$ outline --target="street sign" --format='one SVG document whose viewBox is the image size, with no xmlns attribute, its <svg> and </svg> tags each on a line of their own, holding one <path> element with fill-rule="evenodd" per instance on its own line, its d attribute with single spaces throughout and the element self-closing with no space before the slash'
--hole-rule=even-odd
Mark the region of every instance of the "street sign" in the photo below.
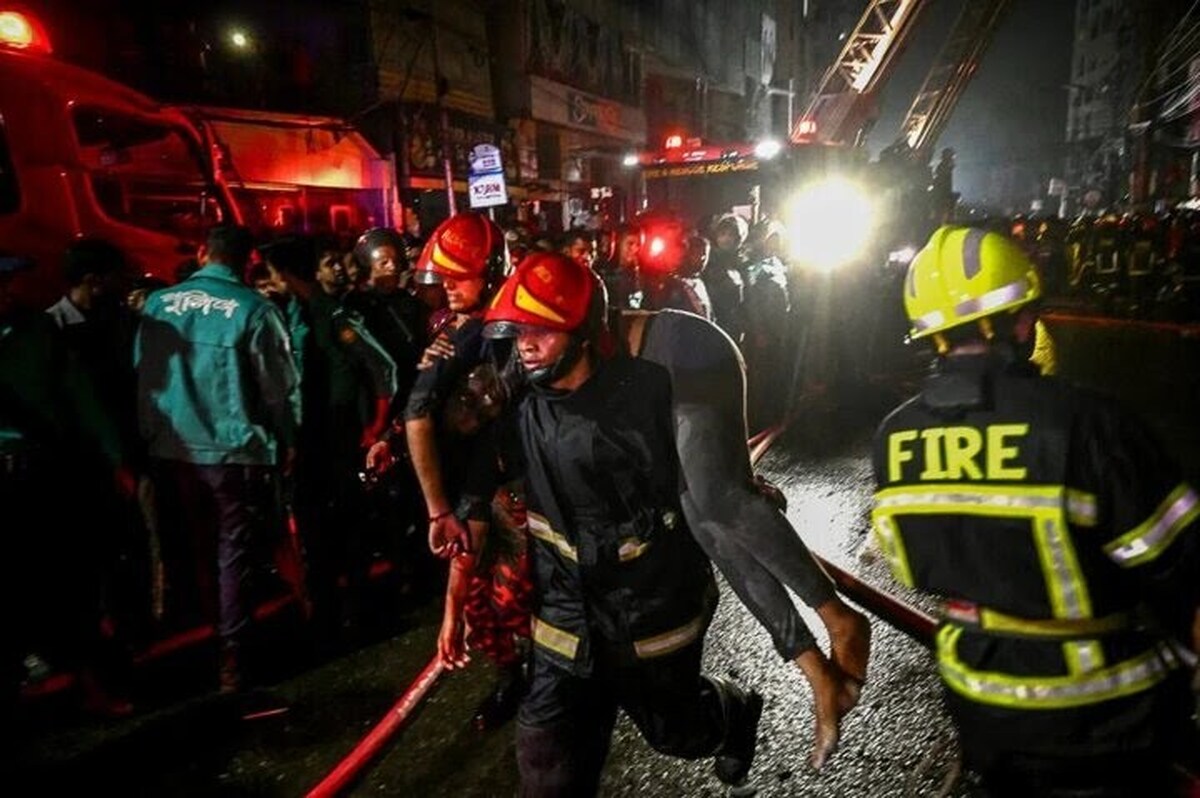
<svg viewBox="0 0 1200 798">
<path fill-rule="evenodd" d="M 468 177 L 469 201 L 471 208 L 484 208 L 503 205 L 507 204 L 508 200 L 505 180 L 502 172 L 493 174 L 473 175 Z"/>
<path fill-rule="evenodd" d="M 501 155 L 499 149 L 493 145 L 485 143 L 474 146 L 469 157 L 468 194 L 470 206 L 474 208 L 485 208 L 508 204 L 508 199 Z"/>
<path fill-rule="evenodd" d="M 475 146 L 472 150 L 469 157 L 470 173 L 475 174 L 483 174 L 499 172 L 503 172 L 503 165 L 499 148 L 490 144 L 484 143 Z"/>
</svg>

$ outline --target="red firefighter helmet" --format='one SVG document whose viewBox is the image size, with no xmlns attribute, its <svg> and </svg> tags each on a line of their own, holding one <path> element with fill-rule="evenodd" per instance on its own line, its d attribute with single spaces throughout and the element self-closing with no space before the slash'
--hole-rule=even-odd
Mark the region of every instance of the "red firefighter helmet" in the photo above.
<svg viewBox="0 0 1200 798">
<path fill-rule="evenodd" d="M 505 238 L 499 227 L 487 217 L 476 212 L 462 212 L 444 221 L 434 230 L 415 264 L 415 280 L 423 284 L 439 284 L 445 278 L 465 280 L 483 278 L 490 294 L 503 277 L 507 260 Z"/>
<path fill-rule="evenodd" d="M 611 355 L 611 342 L 608 337 L 606 311 L 607 297 L 603 282 L 593 270 L 585 268 L 567 256 L 554 252 L 538 252 L 527 257 L 497 291 L 485 315 L 484 336 L 491 339 L 516 337 L 527 327 L 571 334 L 571 344 L 554 364 L 526 373 L 534 384 L 551 383 L 570 370 L 582 355 L 584 343 L 589 343 L 600 356 Z"/>
<path fill-rule="evenodd" d="M 561 332 L 573 332 L 585 325 L 595 287 L 591 271 L 568 257 L 556 252 L 537 252 L 527 257 L 497 291 L 485 315 L 485 336 L 492 338 L 514 337 L 523 325 Z"/>
<path fill-rule="evenodd" d="M 641 232 L 641 240 L 638 256 L 638 266 L 641 271 L 654 275 L 677 274 L 684 263 L 688 248 L 689 228 L 682 218 L 672 214 L 655 212 L 650 212 L 639 216 L 638 221 Z"/>
</svg>

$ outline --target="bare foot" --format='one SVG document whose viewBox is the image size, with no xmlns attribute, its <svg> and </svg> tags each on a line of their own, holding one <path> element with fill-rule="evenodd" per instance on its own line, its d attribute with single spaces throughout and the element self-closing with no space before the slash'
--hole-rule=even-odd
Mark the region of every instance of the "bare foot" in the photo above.
<svg viewBox="0 0 1200 798">
<path fill-rule="evenodd" d="M 813 750 L 810 756 L 810 763 L 814 769 L 820 770 L 831 755 L 836 751 L 840 736 L 840 720 L 858 701 L 858 686 L 853 684 L 843 672 L 817 649 L 810 649 L 796 658 L 795 662 L 805 675 L 813 691 L 815 725 Z"/>
<path fill-rule="evenodd" d="M 853 681 L 857 696 L 866 680 L 872 629 L 869 620 L 862 614 L 850 608 L 839 599 L 835 598 L 816 608 L 830 635 L 832 661 Z"/>
</svg>

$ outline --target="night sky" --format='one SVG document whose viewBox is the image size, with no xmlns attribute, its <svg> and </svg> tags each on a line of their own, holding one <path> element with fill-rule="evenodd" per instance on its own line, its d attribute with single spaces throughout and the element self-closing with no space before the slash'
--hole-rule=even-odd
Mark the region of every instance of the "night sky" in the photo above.
<svg viewBox="0 0 1200 798">
<path fill-rule="evenodd" d="M 1011 164 L 1022 170 L 1016 179 L 1021 195 L 1029 196 L 1038 180 L 1044 192 L 1047 178 L 1061 175 L 1066 124 L 1069 73 L 1075 0 L 1014 0 L 971 84 L 967 88 L 935 148 L 952 147 L 957 151 L 955 185 L 966 203 L 986 201 L 1002 188 L 996 168 Z M 911 44 L 897 62 L 894 75 L 881 94 L 880 117 L 868 141 L 873 156 L 896 138 L 900 124 L 957 15 L 964 0 L 933 0 L 913 31 Z"/>
</svg>

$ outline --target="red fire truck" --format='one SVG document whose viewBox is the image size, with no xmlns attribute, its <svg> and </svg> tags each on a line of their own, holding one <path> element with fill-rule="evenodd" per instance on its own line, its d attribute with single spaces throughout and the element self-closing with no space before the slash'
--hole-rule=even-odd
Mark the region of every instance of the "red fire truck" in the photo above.
<svg viewBox="0 0 1200 798">
<path fill-rule="evenodd" d="M 195 252 L 205 230 L 214 223 L 241 218 L 225 187 L 214 177 L 210 158 L 195 127 L 183 114 L 96 73 L 54 58 L 49 38 L 39 20 L 15 10 L 0 10 L 0 242 L 5 250 L 34 258 L 39 268 L 22 286 L 33 301 L 53 301 L 61 290 L 60 258 L 69 241 L 84 236 L 102 237 L 121 247 L 137 271 L 170 278 L 177 263 Z"/>
</svg>

